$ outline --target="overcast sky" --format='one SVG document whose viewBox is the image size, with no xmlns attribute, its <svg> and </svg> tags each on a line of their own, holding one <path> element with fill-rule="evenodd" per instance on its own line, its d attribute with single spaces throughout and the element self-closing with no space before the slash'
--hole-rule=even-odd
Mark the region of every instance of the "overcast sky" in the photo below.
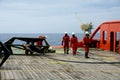
<svg viewBox="0 0 120 80">
<path fill-rule="evenodd" d="M 83 23 L 87 23 L 92 22 L 95 28 L 103 22 L 106 21 L 116 20 L 120 20 L 120 0 L 0 0 L 0 33 L 63 33 L 66 31 L 70 33 L 73 32 L 77 33 L 81 33 L 80 24 Z"/>
</svg>

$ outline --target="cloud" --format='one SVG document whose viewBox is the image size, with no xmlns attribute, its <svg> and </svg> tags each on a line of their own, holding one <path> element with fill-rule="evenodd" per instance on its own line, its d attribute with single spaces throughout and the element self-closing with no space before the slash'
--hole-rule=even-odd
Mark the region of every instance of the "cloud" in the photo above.
<svg viewBox="0 0 120 80">
<path fill-rule="evenodd" d="M 68 30 L 67 32 L 81 32 L 80 27 L 80 20 L 79 22 L 78 18 L 84 23 L 88 23 L 92 21 L 96 28 L 100 23 L 104 22 L 102 21 L 113 20 L 119 20 L 120 18 L 119 14 L 120 12 L 120 1 L 118 0 L 108 0 L 110 1 L 102 0 L 33 0 L 1 0 L 0 5 L 0 26 L 5 27 L 0 31 L 7 32 L 36 32 L 47 32 L 49 33 L 54 31 L 55 32 L 64 32 L 67 30 Z M 9 27 L 11 29 L 5 29 Z M 79 15 L 79 16 L 76 15 L 76 13 Z"/>
</svg>

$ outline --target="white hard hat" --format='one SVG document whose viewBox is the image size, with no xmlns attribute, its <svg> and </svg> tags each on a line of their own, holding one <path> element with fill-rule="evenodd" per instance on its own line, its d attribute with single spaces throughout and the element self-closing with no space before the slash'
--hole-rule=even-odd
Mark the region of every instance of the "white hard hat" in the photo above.
<svg viewBox="0 0 120 80">
<path fill-rule="evenodd" d="M 87 30 L 85 33 L 85 34 L 89 34 Z"/>
<path fill-rule="evenodd" d="M 47 38 L 47 35 L 44 37 Z"/>
<path fill-rule="evenodd" d="M 72 36 L 73 35 L 76 33 L 72 32 Z"/>
<path fill-rule="evenodd" d="M 64 33 L 67 34 L 67 32 Z"/>
</svg>

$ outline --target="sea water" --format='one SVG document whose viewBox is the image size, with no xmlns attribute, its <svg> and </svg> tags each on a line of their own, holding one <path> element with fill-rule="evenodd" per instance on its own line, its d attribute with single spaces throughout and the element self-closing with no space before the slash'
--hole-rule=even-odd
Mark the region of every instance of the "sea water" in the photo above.
<svg viewBox="0 0 120 80">
<path fill-rule="evenodd" d="M 5 42 L 7 41 L 13 37 L 23 37 L 34 38 L 38 38 L 38 36 L 47 36 L 47 42 L 52 46 L 56 46 L 61 45 L 62 39 L 62 38 L 64 35 L 64 33 L 0 33 L 0 41 L 4 43 Z M 84 34 L 82 33 L 76 33 L 76 37 L 77 36 L 79 41 L 83 39 L 82 38 L 84 37 Z M 18 44 L 25 43 L 21 41 L 20 41 L 16 41 L 13 43 Z M 70 32 L 68 35 L 71 37 L 71 36 Z"/>
</svg>

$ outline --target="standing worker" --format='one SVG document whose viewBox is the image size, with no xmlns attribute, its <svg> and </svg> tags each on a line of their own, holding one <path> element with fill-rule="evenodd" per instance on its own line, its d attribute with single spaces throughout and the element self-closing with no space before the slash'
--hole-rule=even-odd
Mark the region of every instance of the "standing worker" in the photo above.
<svg viewBox="0 0 120 80">
<path fill-rule="evenodd" d="M 68 34 L 66 33 L 68 32 L 65 32 L 65 36 L 64 34 L 62 41 L 62 45 L 64 46 L 64 54 L 69 54 L 69 46 L 70 38 Z"/>
<path fill-rule="evenodd" d="M 76 37 L 74 32 L 73 31 L 72 36 L 70 42 L 70 43 L 72 50 L 73 55 L 76 55 L 78 44 L 78 38 Z"/>
<path fill-rule="evenodd" d="M 85 52 L 85 58 L 90 58 L 88 57 L 89 49 L 90 42 L 89 35 L 89 34 L 86 30 L 85 34 L 85 38 L 84 36 L 83 41 Z"/>
</svg>

